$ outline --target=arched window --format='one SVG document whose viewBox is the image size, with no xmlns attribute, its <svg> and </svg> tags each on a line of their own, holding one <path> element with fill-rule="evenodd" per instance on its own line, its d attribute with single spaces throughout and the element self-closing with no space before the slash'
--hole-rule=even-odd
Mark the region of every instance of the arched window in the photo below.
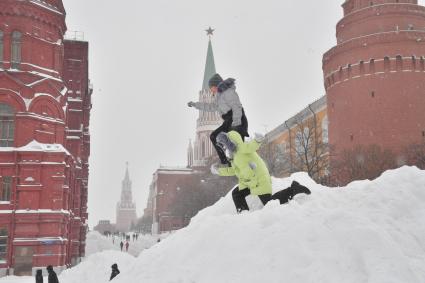
<svg viewBox="0 0 425 283">
<path fill-rule="evenodd" d="M 15 130 L 14 117 L 14 112 L 13 108 L 6 104 L 0 103 L 0 147 L 10 147 L 14 145 L 14 134 Z"/>
<path fill-rule="evenodd" d="M 0 30 L 0 68 L 3 68 L 3 49 L 4 51 L 3 44 L 3 38 L 4 36 L 3 31 Z"/>
<path fill-rule="evenodd" d="M 12 34 L 12 44 L 11 48 L 12 54 L 11 61 L 13 70 L 14 69 L 19 69 L 19 68 L 21 61 L 21 49 L 22 33 L 18 31 L 14 31 Z"/>
</svg>

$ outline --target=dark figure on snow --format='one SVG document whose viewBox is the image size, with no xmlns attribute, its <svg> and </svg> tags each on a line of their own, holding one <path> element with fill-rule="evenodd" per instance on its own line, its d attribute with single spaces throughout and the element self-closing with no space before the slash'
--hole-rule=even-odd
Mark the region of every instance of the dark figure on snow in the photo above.
<svg viewBox="0 0 425 283">
<path fill-rule="evenodd" d="M 48 283 L 59 283 L 59 281 L 57 275 L 53 269 L 54 268 L 50 265 L 46 268 L 48 272 Z"/>
<path fill-rule="evenodd" d="M 120 272 L 116 263 L 115 263 L 110 267 L 112 268 L 112 272 L 110 277 L 110 281 L 114 278 L 119 274 L 120 274 Z"/>
<path fill-rule="evenodd" d="M 123 248 L 124 244 L 121 240 L 120 245 L 121 251 L 123 251 Z"/>
<path fill-rule="evenodd" d="M 128 252 L 129 244 L 128 240 L 125 245 L 126 251 L 127 252 Z"/>
<path fill-rule="evenodd" d="M 210 137 L 211 141 L 217 152 L 220 160 L 222 164 L 226 164 L 230 166 L 230 163 L 227 159 L 225 153 L 222 148 L 218 146 L 216 140 L 217 136 L 221 131 L 226 133 L 232 130 L 237 131 L 244 141 L 244 138 L 249 136 L 248 131 L 248 122 L 243 108 L 238 95 L 236 92 L 235 79 L 229 78 L 223 81 L 223 80 L 219 74 L 215 74 L 209 81 L 209 86 L 214 98 L 213 102 L 189 102 L 187 105 L 203 111 L 214 112 L 218 111 L 224 121 L 221 126 L 211 133 Z"/>
<path fill-rule="evenodd" d="M 43 283 L 43 276 L 41 268 L 40 270 L 39 268 L 36 272 L 35 280 L 36 278 L 36 283 Z"/>
<path fill-rule="evenodd" d="M 230 167 L 225 167 L 219 168 L 215 163 L 211 168 L 211 173 L 223 176 L 236 176 L 239 182 L 238 186 L 232 191 L 232 196 L 236 209 L 238 213 L 245 210 L 250 210 L 245 198 L 250 194 L 258 196 L 264 205 L 269 201 L 273 199 L 278 199 L 282 205 L 287 202 L 299 193 L 311 194 L 310 190 L 294 181 L 290 187 L 284 190 L 278 192 L 272 195 L 272 188 L 271 177 L 265 163 L 257 153 L 261 143 L 264 139 L 264 135 L 256 134 L 254 139 L 249 142 L 244 142 L 238 132 L 234 131 L 227 133 L 220 133 L 217 138 L 217 143 L 228 155 L 231 165 Z"/>
</svg>

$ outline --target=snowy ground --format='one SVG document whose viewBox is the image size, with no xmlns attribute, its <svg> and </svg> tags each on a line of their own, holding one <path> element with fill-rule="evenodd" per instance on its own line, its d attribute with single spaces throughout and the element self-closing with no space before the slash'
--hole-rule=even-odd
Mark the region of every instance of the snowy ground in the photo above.
<svg viewBox="0 0 425 283">
<path fill-rule="evenodd" d="M 91 283 L 108 282 L 111 263 L 117 262 L 122 272 L 113 282 L 198 283 L 206 282 L 235 283 L 241 282 L 352 283 L 425 283 L 425 172 L 413 167 L 403 167 L 396 170 L 388 171 L 375 181 L 356 181 L 343 188 L 333 189 L 315 184 L 306 174 L 298 173 L 286 179 L 275 179 L 273 186 L 276 191 L 288 186 L 294 179 L 312 189 L 312 195 L 297 197 L 287 205 L 279 205 L 275 200 L 263 208 L 255 198 L 249 201 L 253 211 L 239 215 L 235 213 L 230 195 L 222 199 L 213 206 L 202 211 L 193 219 L 190 225 L 143 252 L 136 258 L 125 253 L 110 251 L 92 254 L 80 265 L 61 274 L 59 278 L 61 283 L 82 282 Z M 33 278 L 9 278 L 0 279 L 0 283 L 10 282 L 19 283 L 34 282 Z"/>
</svg>

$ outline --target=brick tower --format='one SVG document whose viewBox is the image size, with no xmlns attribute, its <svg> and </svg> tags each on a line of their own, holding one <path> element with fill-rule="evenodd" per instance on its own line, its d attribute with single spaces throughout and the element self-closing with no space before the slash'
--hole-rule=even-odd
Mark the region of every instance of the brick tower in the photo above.
<svg viewBox="0 0 425 283">
<path fill-rule="evenodd" d="M 338 23 L 336 29 L 337 45 L 323 55 L 323 67 L 329 122 L 329 143 L 333 146 L 331 154 L 331 167 L 336 161 L 341 150 L 352 148 L 357 145 L 369 145 L 374 144 L 393 151 L 396 155 L 398 164 L 402 165 L 406 160 L 402 149 L 411 144 L 423 142 L 425 133 L 425 7 L 418 5 L 417 0 L 347 0 L 342 6 L 344 10 L 344 16 Z"/>
<path fill-rule="evenodd" d="M 196 131 L 196 136 L 193 148 L 192 149 L 191 141 L 188 148 L 188 167 L 194 167 L 205 166 L 208 158 L 216 152 L 210 140 L 210 134 L 222 124 L 222 120 L 218 112 L 213 112 L 199 111 L 199 116 L 197 120 Z M 199 102 L 212 102 L 213 97 L 209 89 L 208 82 L 211 77 L 216 73 L 213 51 L 211 42 L 211 38 L 209 38 L 206 62 L 204 74 L 204 78 L 201 91 L 199 93 Z M 213 31 L 211 28 L 207 31 L 209 36 L 211 36 Z"/>
<path fill-rule="evenodd" d="M 122 181 L 122 185 L 121 198 L 117 205 L 116 220 L 116 227 L 118 231 L 122 232 L 126 232 L 130 231 L 131 225 L 136 223 L 137 219 L 136 210 L 136 206 L 134 202 L 133 204 L 132 197 L 132 183 L 129 177 L 128 164 L 127 162 L 127 166 L 124 180 Z"/>
</svg>

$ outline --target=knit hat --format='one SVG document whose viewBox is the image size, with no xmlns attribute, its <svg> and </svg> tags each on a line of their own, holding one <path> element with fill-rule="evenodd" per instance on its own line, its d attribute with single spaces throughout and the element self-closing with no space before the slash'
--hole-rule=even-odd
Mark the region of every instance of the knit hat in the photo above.
<svg viewBox="0 0 425 283">
<path fill-rule="evenodd" d="M 214 86 L 216 86 L 216 87 L 223 81 L 222 77 L 218 74 L 216 74 L 212 76 L 209 80 L 209 86 L 210 88 Z"/>
</svg>

